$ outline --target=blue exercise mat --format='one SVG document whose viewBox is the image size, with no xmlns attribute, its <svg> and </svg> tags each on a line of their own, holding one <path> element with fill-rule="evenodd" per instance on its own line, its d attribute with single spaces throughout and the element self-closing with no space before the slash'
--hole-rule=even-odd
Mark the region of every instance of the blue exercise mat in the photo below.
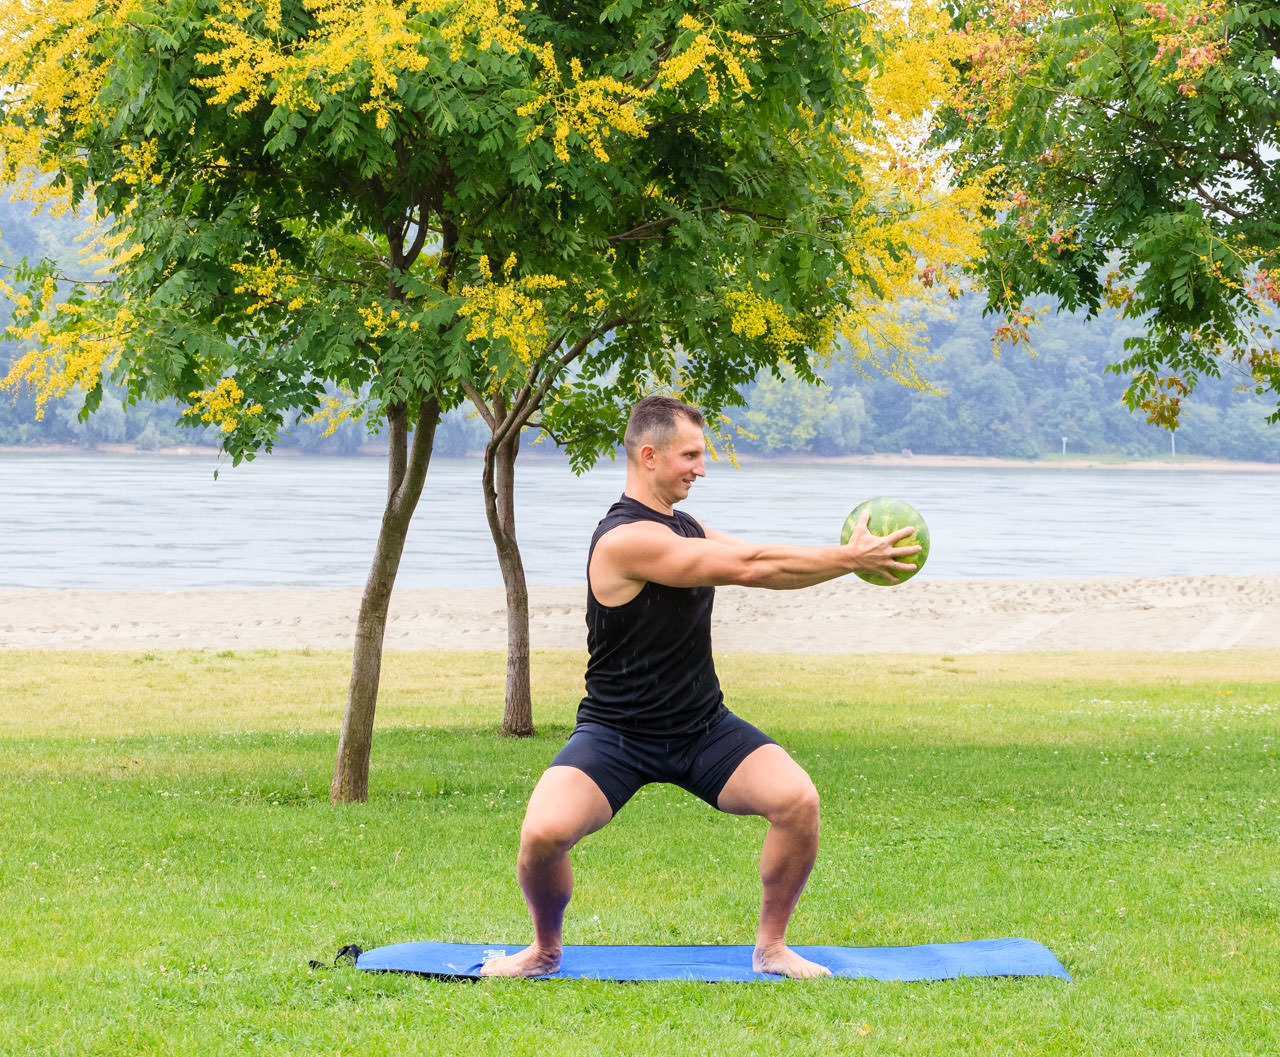
<svg viewBox="0 0 1280 1057">
<path fill-rule="evenodd" d="M 796 952 L 831 969 L 834 976 L 899 981 L 941 980 L 965 976 L 1050 976 L 1072 979 L 1054 954 L 1043 945 L 1029 939 L 1005 938 L 948 943 L 890 947 L 793 946 Z M 602 979 L 620 981 L 695 980 L 716 982 L 781 980 L 780 976 L 752 971 L 752 946 L 571 946 L 565 946 L 560 970 L 544 979 Z M 355 965 L 358 970 L 403 972 L 446 978 L 479 978 L 483 961 L 498 954 L 517 952 L 523 945 L 410 942 L 372 949 L 359 954 Z"/>
</svg>

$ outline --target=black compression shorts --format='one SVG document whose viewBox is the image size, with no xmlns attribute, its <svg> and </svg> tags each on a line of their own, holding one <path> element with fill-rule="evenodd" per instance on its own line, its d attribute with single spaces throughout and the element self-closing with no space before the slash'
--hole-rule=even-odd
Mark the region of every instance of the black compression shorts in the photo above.
<svg viewBox="0 0 1280 1057">
<path fill-rule="evenodd" d="M 644 785 L 655 781 L 678 785 L 715 807 L 724 785 L 744 759 L 762 745 L 777 743 L 751 724 L 724 709 L 704 729 L 673 738 L 638 735 L 589 721 L 579 723 L 563 749 L 555 757 L 550 766 L 572 766 L 586 773 L 604 793 L 614 814 Z"/>
</svg>

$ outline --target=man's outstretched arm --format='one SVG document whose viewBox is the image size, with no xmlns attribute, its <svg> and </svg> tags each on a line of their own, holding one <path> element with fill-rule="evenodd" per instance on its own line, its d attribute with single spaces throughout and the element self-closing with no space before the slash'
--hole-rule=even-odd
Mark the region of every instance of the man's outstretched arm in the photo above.
<svg viewBox="0 0 1280 1057">
<path fill-rule="evenodd" d="M 795 589 L 815 585 L 856 571 L 896 579 L 895 573 L 910 571 L 915 567 L 901 560 L 919 552 L 919 545 L 902 543 L 915 532 L 908 526 L 882 538 L 869 532 L 865 513 L 847 544 L 827 546 L 798 546 L 786 544 L 752 544 L 709 529 L 705 539 L 679 537 L 663 526 L 650 522 L 637 522 L 617 529 L 603 536 L 593 558 L 592 581 L 599 591 L 604 581 L 654 582 L 676 587 L 737 585 L 777 589 Z"/>
</svg>

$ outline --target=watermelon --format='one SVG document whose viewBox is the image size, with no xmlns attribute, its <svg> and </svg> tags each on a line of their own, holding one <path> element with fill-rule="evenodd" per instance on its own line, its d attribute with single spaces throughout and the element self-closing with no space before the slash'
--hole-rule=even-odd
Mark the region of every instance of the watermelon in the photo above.
<svg viewBox="0 0 1280 1057">
<path fill-rule="evenodd" d="M 900 560 L 916 565 L 915 571 L 896 571 L 897 583 L 902 583 L 916 574 L 928 558 L 930 547 L 930 539 L 927 525 L 917 510 L 903 500 L 887 497 L 878 497 L 861 502 L 846 518 L 841 535 L 841 544 L 848 543 L 864 511 L 870 510 L 868 529 L 873 535 L 884 536 L 904 527 L 914 526 L 915 534 L 900 541 L 900 545 L 920 545 L 922 549 L 917 554 L 905 556 Z M 892 586 L 896 582 L 879 575 L 857 572 L 858 577 L 873 585 Z"/>
</svg>

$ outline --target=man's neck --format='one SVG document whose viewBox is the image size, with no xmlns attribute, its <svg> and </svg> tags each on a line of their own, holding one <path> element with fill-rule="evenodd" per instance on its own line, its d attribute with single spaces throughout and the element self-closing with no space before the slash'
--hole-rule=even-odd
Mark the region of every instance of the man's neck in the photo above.
<svg viewBox="0 0 1280 1057">
<path fill-rule="evenodd" d="M 640 482 L 635 481 L 629 478 L 624 491 L 624 495 L 665 516 L 671 516 L 674 512 L 674 504 L 666 502 L 656 496 Z"/>
</svg>

